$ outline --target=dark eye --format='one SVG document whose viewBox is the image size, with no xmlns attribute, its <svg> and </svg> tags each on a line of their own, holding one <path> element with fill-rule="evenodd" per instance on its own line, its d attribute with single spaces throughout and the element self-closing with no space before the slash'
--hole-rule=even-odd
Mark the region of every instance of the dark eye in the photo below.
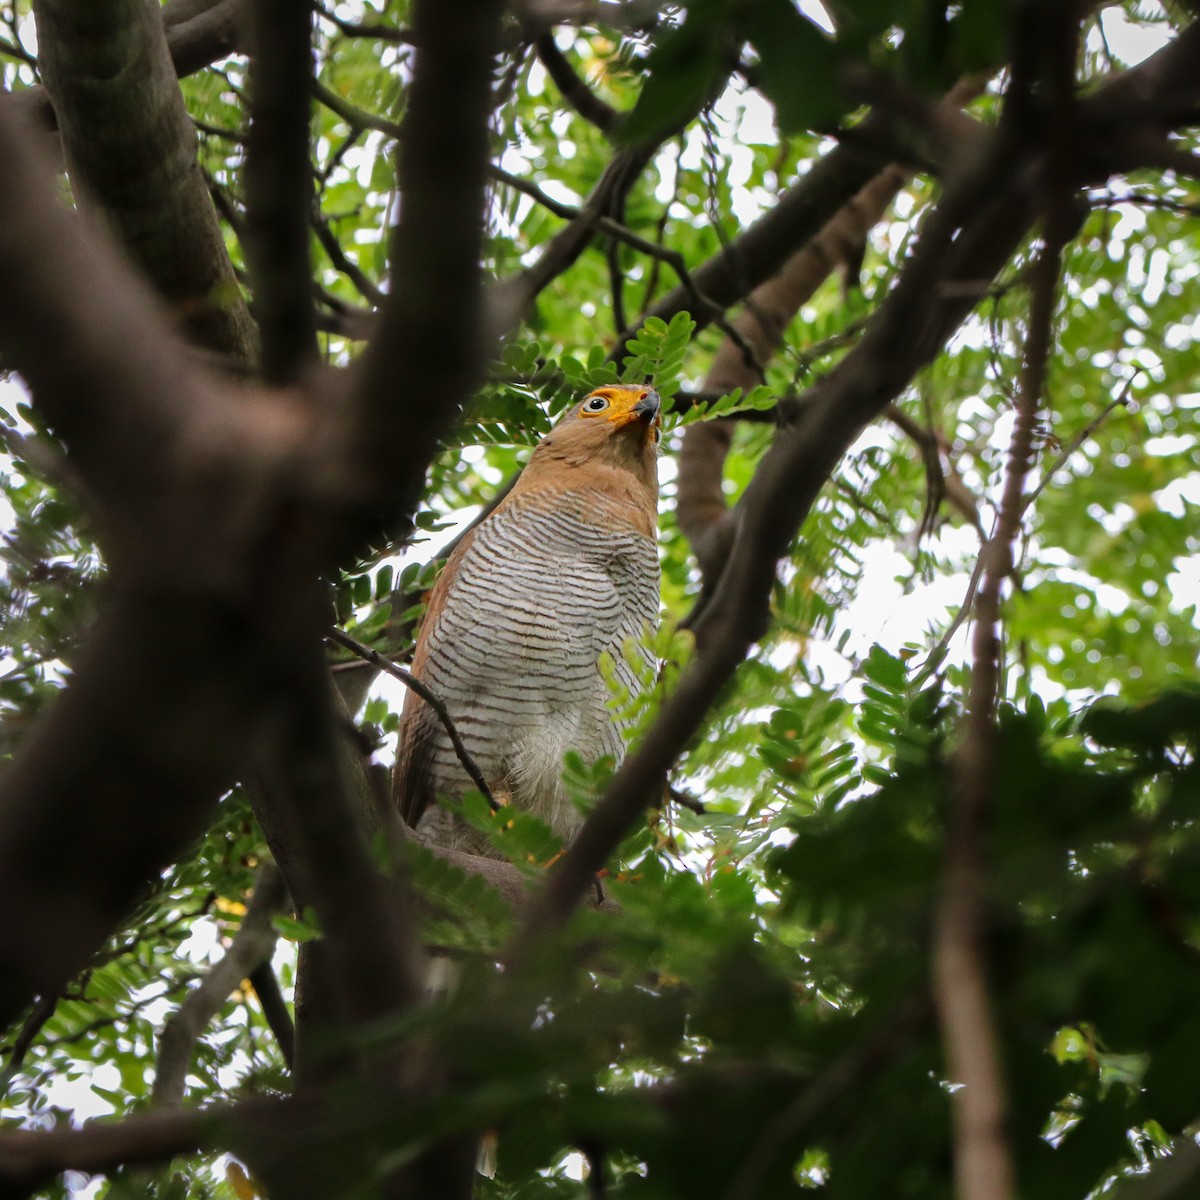
<svg viewBox="0 0 1200 1200">
<path fill-rule="evenodd" d="M 598 413 L 603 411 L 609 407 L 610 402 L 607 397 L 597 395 L 590 398 L 583 404 L 583 411 L 589 413 Z"/>
</svg>

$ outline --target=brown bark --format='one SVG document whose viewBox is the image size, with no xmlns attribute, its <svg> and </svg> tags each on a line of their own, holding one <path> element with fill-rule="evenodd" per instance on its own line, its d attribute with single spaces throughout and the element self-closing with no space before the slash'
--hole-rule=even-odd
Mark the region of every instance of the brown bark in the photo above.
<svg viewBox="0 0 1200 1200">
<path fill-rule="evenodd" d="M 278 938 L 271 919 L 285 907 L 287 896 L 281 877 L 273 864 L 266 863 L 259 870 L 251 899 L 241 925 L 224 955 L 189 993 L 179 1008 L 168 1017 L 160 1033 L 153 1091 L 153 1103 L 163 1106 L 178 1106 L 183 1100 L 186 1078 L 197 1041 L 229 997 L 247 977 L 270 959 Z"/>
<path fill-rule="evenodd" d="M 718 349 L 704 383 L 704 391 L 724 395 L 738 388 L 748 391 L 762 382 L 761 367 L 775 355 L 786 329 L 799 310 L 833 272 L 853 261 L 871 230 L 882 219 L 898 192 L 912 179 L 912 170 L 894 163 L 883 169 L 836 211 L 808 243 L 788 257 L 779 273 L 758 286 L 747 298 L 745 308 L 732 324 L 744 343 L 753 349 L 754 361 L 748 361 L 743 348 L 727 337 Z M 680 450 L 677 516 L 706 580 L 714 579 L 732 544 L 733 528 L 722 485 L 724 464 L 736 426 L 720 420 L 691 425 L 684 433 Z M 962 115 L 958 108 L 979 94 L 985 81 L 972 77 L 959 83 L 929 116 L 929 140 L 941 157 L 953 160 L 956 148 L 979 136 L 979 130 Z"/>
<path fill-rule="evenodd" d="M 179 89 L 157 4 L 146 0 L 36 0 L 35 9 L 38 24 L 41 71 L 54 105 L 68 169 L 75 190 L 91 211 L 102 216 L 132 258 L 170 306 L 174 321 L 198 344 L 246 363 L 254 359 L 257 334 L 230 262 L 208 190 L 196 160 L 196 136 Z"/>
<path fill-rule="evenodd" d="M 748 391 L 762 382 L 759 366 L 773 357 L 793 316 L 833 271 L 851 258 L 912 174 L 892 165 L 881 172 L 847 202 L 804 247 L 789 257 L 779 273 L 759 286 L 748 297 L 745 308 L 733 322 L 738 333 L 754 351 L 756 363 L 748 363 L 743 350 L 728 337 L 720 345 L 704 382 L 704 391 L 725 394 L 737 388 Z M 722 485 L 724 463 L 736 426 L 728 421 L 707 421 L 686 428 L 680 449 L 677 518 L 706 578 L 712 578 L 726 558 L 734 533 Z"/>
<path fill-rule="evenodd" d="M 387 959 L 388 905 L 368 883 L 376 875 L 329 748 L 334 720 L 318 667 L 328 608 L 319 578 L 387 521 L 407 518 L 435 444 L 474 385 L 481 362 L 479 253 L 491 62 L 500 6 L 479 0 L 465 37 L 462 6 L 449 16 L 430 3 L 417 6 L 427 32 L 407 114 L 417 152 L 406 192 L 400 283 L 389 298 L 388 343 L 375 351 L 361 391 L 332 406 L 328 394 L 347 385 L 335 372 L 312 383 L 321 393 L 237 391 L 192 363 L 147 291 L 97 230 L 85 232 L 56 202 L 51 173 L 0 104 L 0 349 L 29 382 L 37 409 L 63 440 L 96 502 L 116 597 L 64 694 L 52 704 L 9 769 L 0 809 L 0 1024 L 11 1020 L 35 994 L 55 993 L 83 966 L 150 880 L 204 828 L 218 799 L 263 748 L 281 748 L 287 804 L 279 812 L 315 883 L 321 920 L 336 936 L 339 961 L 360 1012 L 404 991 L 403 950 Z M 323 839 L 306 762 L 335 785 L 321 803 L 346 816 L 338 843 Z M 430 311 L 453 371 L 428 355 Z M 408 404 L 397 405 L 395 380 L 408 375 L 417 385 Z M 339 881 L 329 870 L 330 850 L 340 867 L 351 866 Z M 315 760 L 287 752 L 288 745 L 314 748 Z M 457 156 L 440 153 L 456 137 Z M 439 386 L 422 388 L 422 371 Z"/>
</svg>

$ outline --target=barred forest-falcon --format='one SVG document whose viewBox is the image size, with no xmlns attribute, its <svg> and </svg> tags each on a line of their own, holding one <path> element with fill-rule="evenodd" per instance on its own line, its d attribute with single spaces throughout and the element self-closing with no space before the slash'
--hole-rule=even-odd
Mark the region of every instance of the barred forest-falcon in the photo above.
<svg viewBox="0 0 1200 1200">
<path fill-rule="evenodd" d="M 649 386 L 612 385 L 596 388 L 570 410 L 539 443 L 506 499 L 455 548 L 430 595 L 416 644 L 412 672 L 444 702 L 465 746 L 496 800 L 534 813 L 567 840 L 583 822 L 561 783 L 564 754 L 575 750 L 589 763 L 609 754 L 619 761 L 624 751 L 622 732 L 607 704 L 611 693 L 598 665 L 602 652 L 611 653 L 620 683 L 636 693 L 642 682 L 622 652 L 627 638 L 636 640 L 647 662 L 646 632 L 658 626 L 659 568 L 656 543 L 657 445 L 661 435 L 660 399 Z M 435 797 L 458 798 L 473 787 L 440 720 L 428 704 L 410 690 L 403 706 L 395 784 L 396 798 L 405 820 L 443 845 L 476 853 L 491 853 L 485 838 L 435 803 Z"/>
</svg>

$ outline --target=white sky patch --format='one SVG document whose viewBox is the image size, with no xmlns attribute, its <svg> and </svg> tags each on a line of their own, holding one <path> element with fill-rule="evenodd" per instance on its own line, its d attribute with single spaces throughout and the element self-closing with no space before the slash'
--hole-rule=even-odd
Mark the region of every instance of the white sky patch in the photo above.
<svg viewBox="0 0 1200 1200">
<path fill-rule="evenodd" d="M 1130 66 L 1136 65 L 1164 46 L 1173 33 L 1160 4 L 1146 3 L 1140 6 L 1145 14 L 1157 9 L 1162 23 L 1146 26 L 1132 23 L 1119 7 L 1106 7 L 1099 17 L 1104 33 L 1104 37 L 1112 51 L 1122 62 Z M 1093 31 L 1089 37 L 1089 48 L 1099 51 L 1103 44 L 1097 31 Z"/>
<path fill-rule="evenodd" d="M 120 1073 L 116 1066 L 110 1063 L 89 1064 L 81 1060 L 76 1060 L 80 1075 L 75 1079 L 55 1078 L 48 1080 L 41 1092 L 49 1105 L 71 1111 L 73 1115 L 73 1123 L 78 1124 L 96 1117 L 112 1115 L 115 1110 L 113 1105 L 93 1090 L 93 1084 L 109 1090 L 120 1090 L 122 1086 Z"/>
<path fill-rule="evenodd" d="M 1160 510 L 1176 517 L 1183 517 L 1190 508 L 1200 507 L 1200 473 L 1193 473 L 1176 479 L 1153 495 L 1154 502 Z"/>
<path fill-rule="evenodd" d="M 799 0 L 798 8 L 824 31 L 833 34 L 835 27 L 829 13 L 820 0 Z"/>
<path fill-rule="evenodd" d="M 1182 610 L 1195 605 L 1200 605 L 1200 553 L 1186 557 L 1176 559 L 1172 573 L 1167 577 L 1166 584 L 1171 596 L 1172 607 Z"/>
</svg>

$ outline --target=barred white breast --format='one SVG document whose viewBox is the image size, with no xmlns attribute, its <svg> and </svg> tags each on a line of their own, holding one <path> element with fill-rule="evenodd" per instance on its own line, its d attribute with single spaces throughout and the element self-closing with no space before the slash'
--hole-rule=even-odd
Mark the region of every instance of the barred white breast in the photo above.
<svg viewBox="0 0 1200 1200">
<path fill-rule="evenodd" d="M 443 606 L 427 632 L 424 680 L 443 698 L 470 754 L 497 795 L 540 816 L 563 837 L 572 836 L 581 820 L 561 786 L 562 759 L 567 750 L 577 750 L 589 761 L 624 752 L 621 731 L 607 708 L 609 695 L 596 663 L 603 651 L 612 653 L 621 683 L 636 691 L 637 674 L 621 654 L 626 638 L 645 644 L 646 630 L 658 624 L 659 572 L 655 543 L 622 518 L 621 506 L 599 491 L 564 493 L 547 506 L 536 493 L 511 504 L 482 525 L 458 565 L 453 605 Z M 443 728 L 426 723 L 428 776 L 433 792 L 455 796 L 472 787 Z M 430 808 L 422 822 L 433 822 L 439 840 L 445 840 L 445 819 Z M 450 840 L 471 849 L 482 849 L 466 830 Z"/>
</svg>

